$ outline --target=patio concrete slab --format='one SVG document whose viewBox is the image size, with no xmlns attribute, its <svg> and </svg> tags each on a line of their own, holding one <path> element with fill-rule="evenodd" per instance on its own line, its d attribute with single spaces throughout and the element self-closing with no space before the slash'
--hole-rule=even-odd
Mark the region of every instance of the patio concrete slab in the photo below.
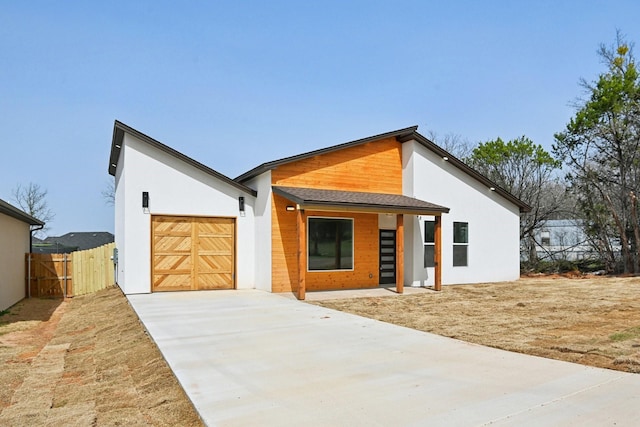
<svg viewBox="0 0 640 427">
<path fill-rule="evenodd" d="M 266 292 L 248 290 L 163 293 L 128 296 L 129 300 L 207 425 L 226 426 L 268 425 L 273 426 L 435 426 L 513 425 L 524 426 L 604 425 L 637 426 L 640 419 L 640 375 L 588 367 L 488 348 L 315 306 Z"/>
</svg>

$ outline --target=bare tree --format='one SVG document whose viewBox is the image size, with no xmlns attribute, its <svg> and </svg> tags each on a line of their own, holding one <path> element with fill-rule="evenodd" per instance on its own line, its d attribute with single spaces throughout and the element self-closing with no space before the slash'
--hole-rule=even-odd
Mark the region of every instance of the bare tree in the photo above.
<svg viewBox="0 0 640 427">
<path fill-rule="evenodd" d="M 472 143 L 467 139 L 458 134 L 450 133 L 441 136 L 436 132 L 430 129 L 427 133 L 427 138 L 438 145 L 451 154 L 459 159 L 464 161 L 470 157 L 476 145 Z"/>
<path fill-rule="evenodd" d="M 12 191 L 13 200 L 18 206 L 22 210 L 33 217 L 45 223 L 45 227 L 35 233 L 39 237 L 43 237 L 50 228 L 48 225 L 55 217 L 53 211 L 49 208 L 46 200 L 47 190 L 40 187 L 40 185 L 31 182 L 25 186 L 18 184 Z"/>
<path fill-rule="evenodd" d="M 110 179 L 106 184 L 106 188 L 101 191 L 102 196 L 105 200 L 105 204 L 109 205 L 110 206 L 114 206 L 115 204 L 115 181 L 114 179 Z"/>
</svg>

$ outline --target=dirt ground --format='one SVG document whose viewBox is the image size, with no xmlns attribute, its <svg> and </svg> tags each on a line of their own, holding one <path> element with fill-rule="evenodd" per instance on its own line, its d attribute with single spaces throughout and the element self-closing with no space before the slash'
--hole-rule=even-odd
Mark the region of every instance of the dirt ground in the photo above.
<svg viewBox="0 0 640 427">
<path fill-rule="evenodd" d="M 400 296 L 359 298 L 313 302 L 319 305 L 399 325 L 487 346 L 539 356 L 640 374 L 640 278 L 618 278 L 584 277 L 579 278 L 545 277 L 541 278 L 525 278 L 511 283 L 444 286 L 442 291 Z"/>
<path fill-rule="evenodd" d="M 111 288 L 92 295 L 78 297 L 65 301 L 58 299 L 32 299 L 24 300 L 0 315 L 0 412 L 0 426 L 131 426 L 144 425 L 167 426 L 202 426 L 202 422 L 155 345 L 146 334 L 138 319 L 119 289 Z"/>
</svg>

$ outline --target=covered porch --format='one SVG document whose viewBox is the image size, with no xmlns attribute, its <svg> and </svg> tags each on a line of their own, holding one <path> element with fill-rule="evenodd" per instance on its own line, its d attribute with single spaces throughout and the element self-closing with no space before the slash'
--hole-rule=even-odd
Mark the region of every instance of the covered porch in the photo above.
<svg viewBox="0 0 640 427">
<path fill-rule="evenodd" d="M 318 213 L 325 212 L 332 215 L 332 219 L 339 219 L 341 214 L 383 214 L 394 222 L 393 238 L 386 239 L 384 235 L 385 229 L 380 225 L 380 240 L 372 244 L 370 239 L 366 250 L 378 252 L 377 267 L 380 271 L 381 283 L 384 274 L 390 275 L 392 270 L 395 283 L 395 291 L 400 294 L 404 292 L 404 270 L 405 258 L 404 227 L 405 215 L 427 215 L 435 217 L 434 240 L 434 290 L 440 290 L 442 281 L 441 256 L 442 241 L 441 234 L 441 215 L 448 212 L 449 208 L 403 195 L 291 187 L 273 186 L 273 193 L 292 203 L 286 206 L 286 211 L 296 211 L 296 262 L 294 279 L 296 283 L 295 296 L 302 301 L 306 298 L 308 275 L 317 275 L 317 268 L 310 267 L 310 263 L 317 263 L 316 257 L 310 257 L 312 247 L 317 247 L 317 242 L 310 246 L 309 227 L 314 227 L 316 223 L 310 223 L 310 219 L 316 221 Z M 340 253 L 343 245 L 336 236 L 337 254 L 333 254 L 338 260 L 344 255 Z M 352 270 L 355 261 L 351 259 Z M 372 278 L 371 272 L 368 279 Z"/>
</svg>

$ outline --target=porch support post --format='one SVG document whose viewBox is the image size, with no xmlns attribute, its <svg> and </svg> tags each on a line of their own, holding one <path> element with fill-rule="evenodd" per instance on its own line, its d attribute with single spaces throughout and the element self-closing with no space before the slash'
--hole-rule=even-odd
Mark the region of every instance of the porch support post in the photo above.
<svg viewBox="0 0 640 427">
<path fill-rule="evenodd" d="M 306 215 L 303 209 L 297 209 L 297 251 L 298 271 L 298 275 L 297 279 L 298 283 L 297 292 L 297 300 L 304 300 L 306 292 L 306 269 L 307 265 L 306 236 Z"/>
<path fill-rule="evenodd" d="M 434 289 L 437 291 L 441 291 L 442 283 L 442 241 L 441 218 L 443 218 L 439 215 L 435 216 L 434 233 L 434 264 L 435 269 L 434 274 Z"/>
<path fill-rule="evenodd" d="M 397 293 L 402 294 L 404 289 L 404 214 L 396 214 L 397 221 L 396 228 L 396 289 Z"/>
</svg>

